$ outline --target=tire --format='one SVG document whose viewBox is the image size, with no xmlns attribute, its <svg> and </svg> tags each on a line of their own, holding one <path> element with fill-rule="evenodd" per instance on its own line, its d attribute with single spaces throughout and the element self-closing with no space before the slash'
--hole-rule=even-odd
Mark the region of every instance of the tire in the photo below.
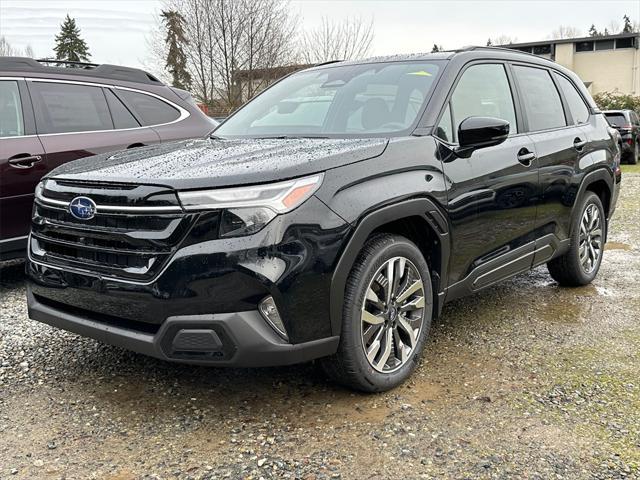
<svg viewBox="0 0 640 480">
<path fill-rule="evenodd" d="M 389 390 L 403 383 L 416 367 L 425 344 L 432 318 L 433 302 L 432 284 L 427 263 L 417 246 L 404 237 L 388 234 L 380 234 L 369 238 L 357 258 L 346 282 L 341 336 L 337 353 L 321 360 L 321 365 L 326 374 L 336 382 L 353 389 L 366 392 L 379 392 Z M 389 264 L 393 273 L 392 278 L 399 279 L 390 293 L 383 286 L 389 275 Z M 387 302 L 387 295 L 391 296 L 391 301 Z"/>
<path fill-rule="evenodd" d="M 572 220 L 571 228 L 570 247 L 566 253 L 559 257 L 553 259 L 546 264 L 552 277 L 562 286 L 582 286 L 591 283 L 599 271 L 604 251 L 604 240 L 606 236 L 606 218 L 600 198 L 594 192 L 586 192 L 576 210 L 577 214 Z M 586 212 L 597 212 L 597 222 L 591 226 L 591 219 L 594 217 Z"/>
</svg>

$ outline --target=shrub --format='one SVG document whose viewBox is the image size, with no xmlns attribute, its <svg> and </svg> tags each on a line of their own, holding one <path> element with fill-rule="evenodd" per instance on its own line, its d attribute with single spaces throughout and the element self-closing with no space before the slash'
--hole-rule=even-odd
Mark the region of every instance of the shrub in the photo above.
<svg viewBox="0 0 640 480">
<path fill-rule="evenodd" d="M 616 110 L 629 109 L 640 113 L 640 96 L 636 96 L 629 94 L 623 94 L 617 91 L 613 91 L 611 92 L 601 92 L 593 96 L 593 99 L 601 110 Z"/>
</svg>

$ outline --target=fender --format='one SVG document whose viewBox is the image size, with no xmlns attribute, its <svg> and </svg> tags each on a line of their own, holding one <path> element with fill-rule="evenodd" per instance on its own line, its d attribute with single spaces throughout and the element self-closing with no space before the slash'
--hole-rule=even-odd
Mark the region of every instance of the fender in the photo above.
<svg viewBox="0 0 640 480">
<path fill-rule="evenodd" d="M 575 210 L 577 207 L 577 202 L 576 200 L 582 197 L 589 186 L 597 181 L 602 180 L 605 182 L 609 191 L 611 202 L 609 206 L 609 211 L 606 212 L 607 220 L 608 222 L 611 212 L 611 210 L 614 205 L 614 200 L 613 196 L 614 190 L 614 178 L 612 173 L 604 167 L 601 167 L 590 172 L 584 176 L 579 186 L 576 194 L 571 212 L 572 219 L 576 213 Z"/>
<path fill-rule="evenodd" d="M 401 219 L 416 216 L 423 218 L 429 225 L 434 234 L 438 236 L 441 247 L 440 263 L 442 271 L 432 273 L 432 280 L 436 279 L 434 291 L 438 291 L 434 301 L 434 311 L 436 316 L 440 313 L 444 297 L 444 287 L 447 283 L 447 270 L 449 262 L 450 246 L 449 226 L 446 219 L 435 202 L 426 198 L 418 198 L 386 206 L 368 214 L 358 222 L 356 228 L 339 259 L 332 277 L 330 297 L 330 306 L 332 335 L 340 335 L 341 330 L 345 288 L 348 276 L 358 255 L 370 234 L 380 226 Z"/>
</svg>

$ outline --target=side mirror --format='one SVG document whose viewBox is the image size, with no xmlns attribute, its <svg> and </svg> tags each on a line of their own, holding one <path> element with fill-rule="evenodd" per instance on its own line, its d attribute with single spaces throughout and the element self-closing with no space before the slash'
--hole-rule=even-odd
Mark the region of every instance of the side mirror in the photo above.
<svg viewBox="0 0 640 480">
<path fill-rule="evenodd" d="M 468 158 L 475 150 L 492 146 L 499 145 L 507 139 L 510 129 L 509 122 L 502 119 L 487 117 L 471 116 L 463 120 L 460 124 L 458 130 L 458 135 L 459 147 L 456 148 L 455 152 L 459 157 Z"/>
</svg>

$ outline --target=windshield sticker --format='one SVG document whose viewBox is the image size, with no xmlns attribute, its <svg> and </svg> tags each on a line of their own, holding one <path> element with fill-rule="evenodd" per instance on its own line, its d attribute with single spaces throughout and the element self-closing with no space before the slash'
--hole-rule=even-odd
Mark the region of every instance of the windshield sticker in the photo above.
<svg viewBox="0 0 640 480">
<path fill-rule="evenodd" d="M 419 71 L 413 72 L 408 72 L 407 75 L 426 76 L 432 76 L 432 74 L 423 70 Z"/>
</svg>

